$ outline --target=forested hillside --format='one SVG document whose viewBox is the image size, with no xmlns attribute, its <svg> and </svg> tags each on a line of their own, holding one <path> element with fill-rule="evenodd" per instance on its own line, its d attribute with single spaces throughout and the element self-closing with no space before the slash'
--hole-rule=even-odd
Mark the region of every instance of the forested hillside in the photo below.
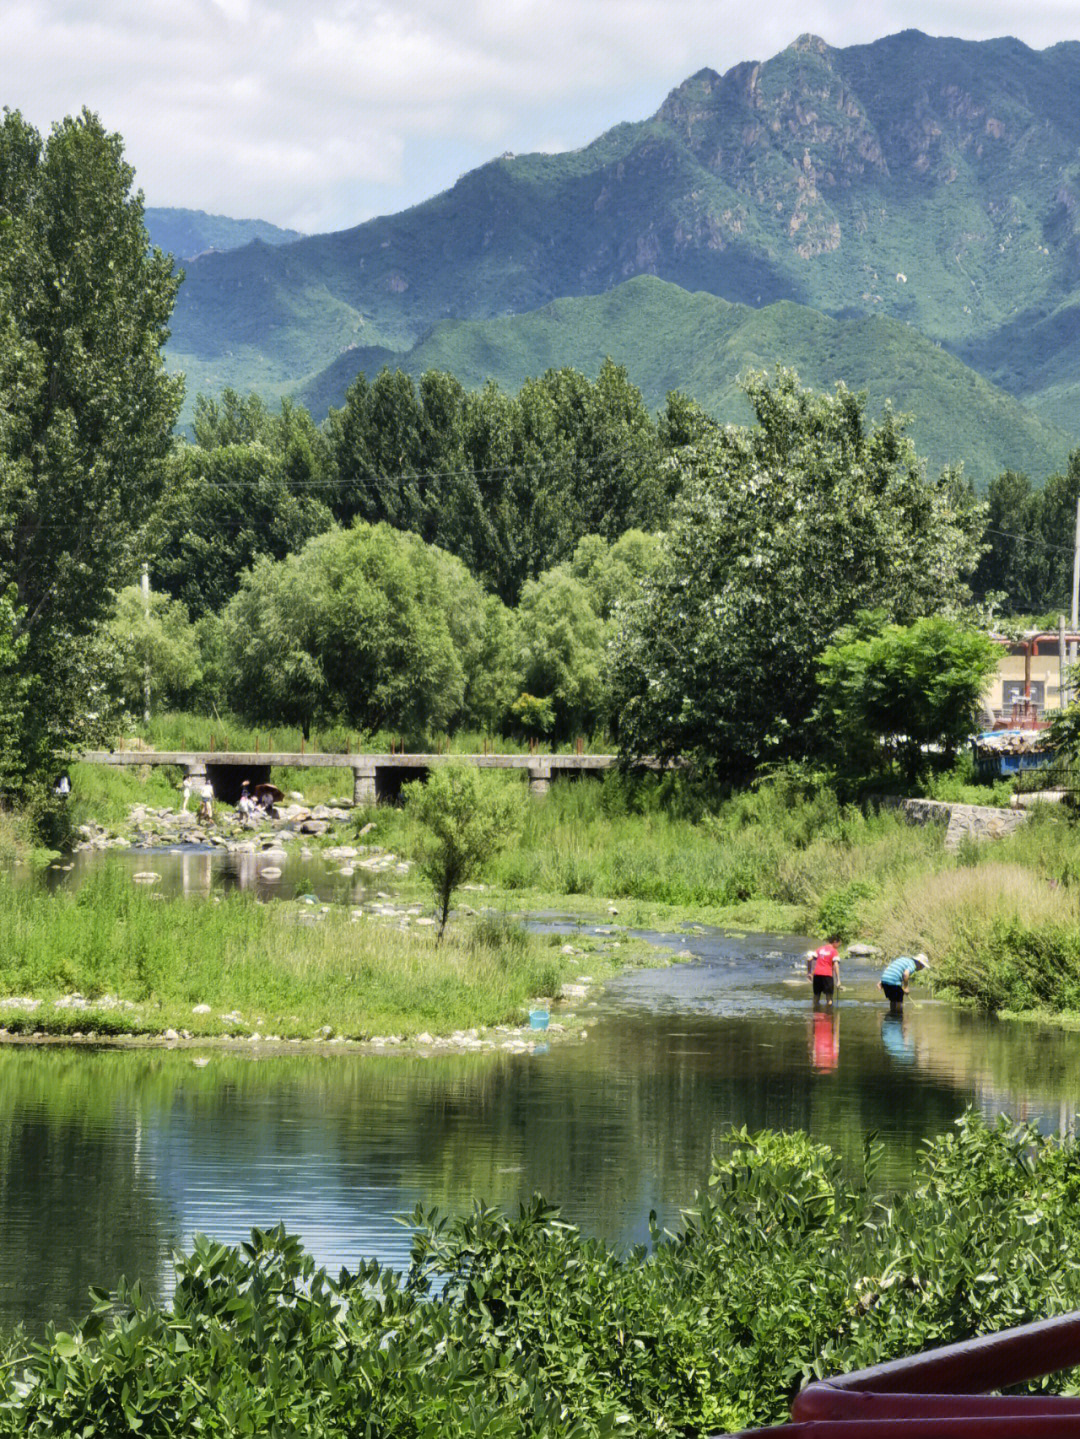
<svg viewBox="0 0 1080 1439">
<path fill-rule="evenodd" d="M 948 463 L 963 462 L 967 474 L 981 486 L 1006 467 L 1043 475 L 1063 466 L 1076 437 L 1044 421 L 909 325 L 877 315 L 838 321 L 810 308 L 783 302 L 757 309 L 694 293 L 644 275 L 595 297 L 555 301 L 531 314 L 487 320 L 441 322 L 404 356 L 380 349 L 350 349 L 298 393 L 317 418 L 342 404 L 347 386 L 360 372 L 372 379 L 386 363 L 418 378 L 429 369 L 451 372 L 467 387 L 478 388 L 491 378 L 507 390 L 517 390 L 530 375 L 567 364 L 594 378 L 607 356 L 632 356 L 627 368 L 650 409 L 658 410 L 674 388 L 696 398 L 711 415 L 724 422 L 746 423 L 750 413 L 737 377 L 747 370 L 789 363 L 811 387 L 828 389 L 842 375 L 867 392 L 871 412 L 880 414 L 887 402 L 913 417 L 910 433 L 935 473 Z"/>
<path fill-rule="evenodd" d="M 188 261 L 209 251 L 226 251 L 241 248 L 256 240 L 269 245 L 287 244 L 302 238 L 300 232 L 280 228 L 262 220 L 239 220 L 189 209 L 151 208 L 144 211 L 144 220 L 151 242 L 180 261 Z"/>
</svg>

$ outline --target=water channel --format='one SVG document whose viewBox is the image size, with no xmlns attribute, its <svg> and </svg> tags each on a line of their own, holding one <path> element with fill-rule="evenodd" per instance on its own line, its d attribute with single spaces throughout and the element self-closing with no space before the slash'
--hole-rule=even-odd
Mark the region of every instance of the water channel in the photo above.
<svg viewBox="0 0 1080 1439">
<path fill-rule="evenodd" d="M 420 1204 L 459 1211 L 476 1198 L 512 1208 L 539 1188 L 585 1229 L 622 1245 L 644 1239 L 650 1208 L 669 1226 L 707 1178 L 710 1155 L 729 1125 L 802 1127 L 856 1159 L 867 1131 L 876 1130 L 886 1145 L 885 1182 L 905 1182 L 922 1139 L 947 1127 L 966 1106 L 1030 1117 L 1051 1128 L 1068 1121 L 1080 1095 L 1080 1034 L 991 1022 L 922 998 L 910 1003 L 903 1023 L 889 1020 L 875 985 L 877 967 L 848 965 L 837 1014 L 812 1014 L 806 984 L 795 971 L 802 938 L 705 932 L 665 940 L 695 957 L 667 968 L 627 974 L 606 986 L 588 1017 L 588 1040 L 550 1044 L 528 1054 L 434 1055 L 140 1050 L 0 1046 L 0 1329 L 22 1320 L 36 1333 L 51 1319 L 64 1323 L 85 1311 L 90 1284 L 112 1286 L 122 1272 L 166 1293 L 169 1254 L 198 1230 L 235 1242 L 253 1226 L 283 1222 L 332 1270 L 372 1255 L 397 1265 L 407 1261 L 409 1236 L 396 1217 Z M 245 856 L 154 856 L 171 890 L 258 882 Z M 306 874 L 291 860 L 283 885 L 339 897 L 340 878 L 318 860 Z M 544 921 L 573 930 L 570 917 Z"/>
</svg>

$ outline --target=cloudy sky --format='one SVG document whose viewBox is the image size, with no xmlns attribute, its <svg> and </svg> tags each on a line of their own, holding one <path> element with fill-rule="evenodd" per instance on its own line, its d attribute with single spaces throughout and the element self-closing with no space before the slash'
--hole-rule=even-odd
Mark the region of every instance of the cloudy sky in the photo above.
<svg viewBox="0 0 1080 1439">
<path fill-rule="evenodd" d="M 722 71 L 743 60 L 767 59 L 807 30 L 836 46 L 863 42 L 910 27 L 977 40 L 1011 33 L 1036 49 L 1080 36 L 1076 0 L 900 0 L 888 8 L 820 0 L 723 5 L 711 0 L 266 0 L 1 0 L 0 103 L 19 109 L 40 128 L 86 104 L 122 135 L 149 205 L 185 206 L 238 217 L 257 217 L 310 232 L 343 228 L 380 213 L 397 211 L 451 185 L 460 173 L 504 151 L 557 150 L 582 145 L 619 120 L 637 120 L 653 112 L 670 89 L 703 65 Z"/>
</svg>

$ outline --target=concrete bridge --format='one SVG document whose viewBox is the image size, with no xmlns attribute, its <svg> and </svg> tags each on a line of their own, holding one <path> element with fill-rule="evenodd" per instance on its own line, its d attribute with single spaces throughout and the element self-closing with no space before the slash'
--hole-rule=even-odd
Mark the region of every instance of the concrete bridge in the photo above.
<svg viewBox="0 0 1080 1439">
<path fill-rule="evenodd" d="M 618 756 L 593 754 L 406 754 L 292 753 L 286 752 L 117 750 L 84 752 L 80 758 L 83 763 L 117 766 L 167 765 L 179 767 L 196 784 L 208 778 L 218 799 L 235 804 L 244 778 L 254 785 L 270 781 L 272 769 L 282 767 L 309 768 L 336 768 L 352 772 L 354 802 L 361 806 L 396 797 L 405 782 L 426 777 L 433 767 L 453 763 L 493 769 L 522 769 L 527 772 L 530 794 L 538 798 L 546 794 L 554 775 L 578 776 L 610 769 L 618 764 Z"/>
</svg>

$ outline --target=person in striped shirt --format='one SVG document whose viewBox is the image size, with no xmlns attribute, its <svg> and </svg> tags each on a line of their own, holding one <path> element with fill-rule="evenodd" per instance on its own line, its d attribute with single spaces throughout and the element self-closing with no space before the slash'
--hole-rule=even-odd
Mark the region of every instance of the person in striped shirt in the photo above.
<svg viewBox="0 0 1080 1439">
<path fill-rule="evenodd" d="M 929 962 L 925 953 L 920 953 L 913 957 L 902 955 L 891 961 L 882 972 L 878 986 L 889 1000 L 891 1014 L 901 1014 L 904 997 L 909 991 L 909 978 L 911 974 L 929 967 Z"/>
</svg>

